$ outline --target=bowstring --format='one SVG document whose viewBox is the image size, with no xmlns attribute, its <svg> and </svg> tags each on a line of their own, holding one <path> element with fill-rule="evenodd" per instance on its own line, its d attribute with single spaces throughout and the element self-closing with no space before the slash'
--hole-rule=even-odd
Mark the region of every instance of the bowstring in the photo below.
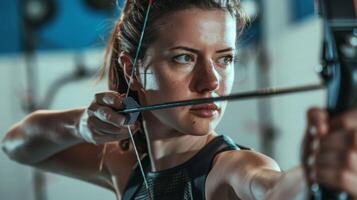
<svg viewBox="0 0 357 200">
<path fill-rule="evenodd" d="M 127 90 L 125 96 L 126 97 L 130 96 L 129 95 L 130 89 L 131 83 L 132 85 L 134 75 L 136 71 L 136 67 L 142 45 L 143 40 L 148 20 L 148 17 L 151 9 L 152 1 L 153 0 L 148 0 L 148 5 L 145 16 L 142 28 L 141 33 L 136 51 L 135 57 L 132 65 L 130 77 Z M 149 199 L 152 199 L 151 191 L 150 191 L 146 177 L 141 161 L 137 148 L 130 126 L 131 125 L 127 125 L 127 127 L 129 134 L 131 142 L 132 142 L 136 157 L 141 173 L 145 186 L 149 196 Z"/>
<path fill-rule="evenodd" d="M 133 77 L 136 71 L 136 67 L 138 59 L 142 45 L 142 42 L 144 37 L 145 31 L 147 24 L 148 18 L 153 0 L 148 0 L 148 6 L 146 12 L 142 29 L 138 45 L 137 47 L 135 56 L 131 71 L 130 77 L 127 90 L 125 94 L 125 97 L 129 97 L 130 87 L 132 83 Z M 145 186 L 146 190 L 147 190 L 149 197 L 150 200 L 152 199 L 152 195 L 150 190 L 149 189 L 148 183 L 146 177 L 141 161 L 137 148 L 130 126 L 131 125 L 127 125 L 127 127 L 129 134 L 131 142 L 132 142 L 136 157 L 141 173 Z M 99 171 L 102 171 L 104 162 L 104 157 L 106 153 L 107 148 L 107 144 L 104 144 L 103 150 L 102 151 L 102 155 L 99 166 Z"/>
</svg>

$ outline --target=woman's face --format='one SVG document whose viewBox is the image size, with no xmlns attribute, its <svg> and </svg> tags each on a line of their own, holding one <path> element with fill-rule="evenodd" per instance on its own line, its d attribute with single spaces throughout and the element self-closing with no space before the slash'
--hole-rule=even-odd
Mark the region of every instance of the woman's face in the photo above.
<svg viewBox="0 0 357 200">
<path fill-rule="evenodd" d="M 222 96 L 230 93 L 234 78 L 234 65 L 233 61 L 235 53 L 236 31 L 236 21 L 229 13 L 217 9 L 211 10 L 205 10 L 192 8 L 171 13 L 160 19 L 155 24 L 158 34 L 158 39 L 151 44 L 148 48 L 144 59 L 139 68 L 140 78 L 142 89 L 139 93 L 141 104 L 154 104 L 182 100 Z M 198 106 L 188 106 L 162 110 L 152 111 L 153 116 L 157 122 L 168 128 L 181 133 L 196 135 L 203 135 L 212 132 L 219 122 L 224 112 L 226 106 L 226 102 L 215 103 Z"/>
</svg>

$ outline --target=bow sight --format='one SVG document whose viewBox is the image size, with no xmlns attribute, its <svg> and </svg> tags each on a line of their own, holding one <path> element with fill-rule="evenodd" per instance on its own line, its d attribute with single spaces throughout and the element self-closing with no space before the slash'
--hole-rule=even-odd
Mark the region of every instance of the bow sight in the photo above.
<svg viewBox="0 0 357 200">
<path fill-rule="evenodd" d="M 344 111 L 356 107 L 357 103 L 357 0 L 319 0 L 317 4 L 318 11 L 323 20 L 324 38 L 322 52 L 322 67 L 321 75 L 327 88 L 327 106 L 330 116 L 335 116 Z M 329 188 L 321 187 L 319 190 L 318 187 L 313 187 L 311 198 L 315 200 L 342 200 L 349 199 L 348 195 L 344 192 L 338 191 Z"/>
</svg>

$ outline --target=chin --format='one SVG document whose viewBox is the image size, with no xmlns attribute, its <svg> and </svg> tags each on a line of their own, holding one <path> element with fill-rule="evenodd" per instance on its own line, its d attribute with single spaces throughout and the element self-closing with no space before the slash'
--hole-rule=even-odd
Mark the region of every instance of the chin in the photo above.
<svg viewBox="0 0 357 200">
<path fill-rule="evenodd" d="M 171 126 L 169 126 L 173 131 L 181 134 L 182 135 L 200 136 L 204 136 L 209 134 L 213 132 L 217 124 L 212 122 L 212 121 L 186 119 L 187 120 L 178 120 L 171 123 Z"/>
<path fill-rule="evenodd" d="M 189 127 L 185 127 L 185 133 L 190 134 L 188 135 L 200 136 L 204 136 L 209 134 L 213 132 L 217 125 L 217 123 L 215 123 L 211 121 L 212 122 L 206 123 L 208 122 L 201 122 L 191 123 L 193 124 Z"/>
</svg>

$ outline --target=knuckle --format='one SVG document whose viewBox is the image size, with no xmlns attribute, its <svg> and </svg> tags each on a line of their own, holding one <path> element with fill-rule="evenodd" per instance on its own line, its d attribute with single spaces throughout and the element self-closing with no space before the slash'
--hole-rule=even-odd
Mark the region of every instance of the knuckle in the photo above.
<svg viewBox="0 0 357 200">
<path fill-rule="evenodd" d="M 105 94 L 105 92 L 99 92 L 95 94 L 95 100 L 97 101 L 101 99 Z"/>
<path fill-rule="evenodd" d="M 308 120 L 311 120 L 317 111 L 317 108 L 315 107 L 311 108 L 310 107 L 308 111 L 307 112 L 307 116 Z"/>
<path fill-rule="evenodd" d="M 105 116 L 107 121 L 112 122 L 113 120 L 113 114 L 109 112 L 106 112 L 106 116 Z"/>
<path fill-rule="evenodd" d="M 339 174 L 339 182 L 342 187 L 346 187 L 348 184 L 349 177 L 349 173 L 345 170 L 341 170 L 341 172 Z"/>
<path fill-rule="evenodd" d="M 113 104 L 120 107 L 123 105 L 123 98 L 119 97 L 121 98 L 115 98 Z"/>
<path fill-rule="evenodd" d="M 104 100 L 102 101 L 106 104 L 113 105 L 115 101 L 115 98 L 109 93 L 107 94 L 105 94 L 102 99 Z"/>
<path fill-rule="evenodd" d="M 113 116 L 111 112 L 111 109 L 107 107 L 102 107 L 100 112 L 105 119 L 108 120 L 112 119 Z"/>
<path fill-rule="evenodd" d="M 307 113 L 309 117 L 315 117 L 321 115 L 322 115 L 323 111 L 321 108 L 315 107 L 313 107 L 309 109 Z"/>
</svg>

